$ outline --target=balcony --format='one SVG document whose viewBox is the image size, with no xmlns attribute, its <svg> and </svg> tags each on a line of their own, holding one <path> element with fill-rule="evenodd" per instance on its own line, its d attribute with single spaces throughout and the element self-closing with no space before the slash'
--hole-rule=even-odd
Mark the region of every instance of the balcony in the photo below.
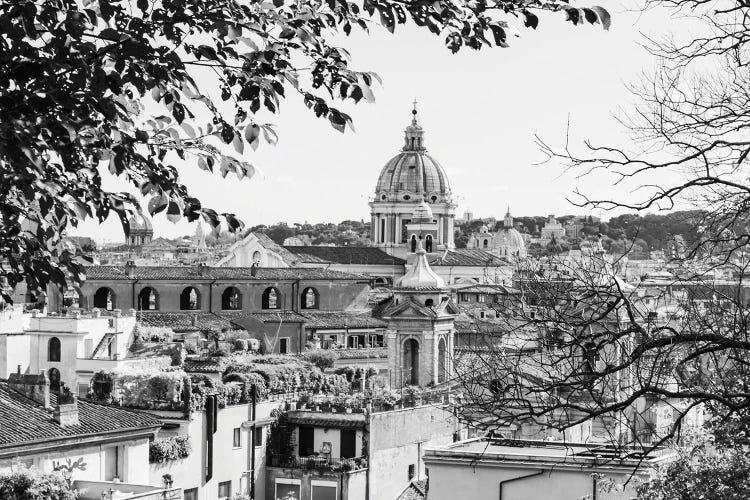
<svg viewBox="0 0 750 500">
<path fill-rule="evenodd" d="M 351 472 L 368 469 L 367 457 L 362 456 L 351 458 L 331 458 L 319 456 L 313 456 L 303 457 L 291 455 L 277 454 L 270 454 L 267 466 L 292 469 L 313 470 L 324 472 Z"/>
</svg>

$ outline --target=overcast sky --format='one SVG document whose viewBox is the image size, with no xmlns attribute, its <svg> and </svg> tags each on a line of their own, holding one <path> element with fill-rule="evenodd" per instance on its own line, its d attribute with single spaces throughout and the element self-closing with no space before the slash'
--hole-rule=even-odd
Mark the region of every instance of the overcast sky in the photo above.
<svg viewBox="0 0 750 500">
<path fill-rule="evenodd" d="M 639 14 L 627 10 L 637 4 L 604 1 L 600 3 L 612 13 L 612 28 L 605 32 L 598 26 L 574 27 L 560 14 L 543 16 L 538 30 L 525 29 L 519 22 L 520 38 L 511 40 L 510 49 L 463 50 L 453 56 L 438 38 L 414 27 L 398 27 L 394 36 L 382 30 L 349 38 L 347 44 L 357 69 L 375 71 L 384 79 L 383 87 L 375 89 L 376 103 L 345 107 L 354 118 L 356 133 L 339 134 L 324 121 L 315 118 L 294 95 L 282 105 L 281 114 L 272 118 L 281 137 L 277 147 L 262 145 L 256 153 L 247 147 L 244 158 L 263 169 L 266 177 L 240 181 L 209 174 L 189 164 L 180 172 L 185 182 L 206 206 L 238 214 L 248 226 L 279 222 L 338 222 L 345 219 L 369 219 L 369 201 L 382 166 L 400 150 L 413 99 L 418 99 L 421 124 L 426 131 L 426 147 L 446 170 L 460 213 L 469 210 L 476 216 L 502 216 L 509 205 L 514 215 L 531 215 L 584 213 L 565 200 L 576 186 L 598 194 L 609 189 L 607 180 L 600 178 L 578 181 L 574 175 L 563 173 L 560 164 L 539 164 L 544 158 L 535 144 L 535 133 L 556 146 L 564 145 L 567 120 L 571 123 L 570 143 L 578 148 L 585 137 L 599 143 L 626 144 L 625 131 L 615 118 L 632 107 L 634 99 L 624 86 L 654 66 L 654 60 L 640 45 L 643 33 L 658 36 L 679 25 L 660 10 Z M 124 238 L 118 221 L 111 219 L 100 228 L 89 222 L 73 233 L 91 235 L 100 240 L 120 241 Z M 171 237 L 195 231 L 188 223 L 172 224 L 161 215 L 154 220 L 156 234 Z"/>
</svg>

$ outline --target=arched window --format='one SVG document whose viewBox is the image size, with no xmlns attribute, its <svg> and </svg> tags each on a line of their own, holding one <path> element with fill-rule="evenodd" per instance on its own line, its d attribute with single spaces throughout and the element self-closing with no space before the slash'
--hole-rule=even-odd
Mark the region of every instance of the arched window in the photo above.
<svg viewBox="0 0 750 500">
<path fill-rule="evenodd" d="M 235 287 L 227 287 L 222 294 L 222 310 L 237 310 L 241 309 L 241 301 L 242 297 L 240 291 Z"/>
<path fill-rule="evenodd" d="M 485 250 L 488 246 L 488 241 L 489 240 L 485 239 L 483 241 L 483 248 L 485 248 Z"/>
<path fill-rule="evenodd" d="M 380 230 L 380 242 L 383 243 L 385 242 L 385 218 L 381 219 Z"/>
<path fill-rule="evenodd" d="M 301 309 L 319 309 L 319 293 L 314 287 L 308 287 L 303 290 L 301 299 Z"/>
<path fill-rule="evenodd" d="M 429 298 L 425 300 L 425 306 L 428 307 L 432 307 L 434 304 L 434 300 L 430 298 Z"/>
<path fill-rule="evenodd" d="M 148 287 L 144 287 L 140 292 L 138 298 L 138 310 L 158 310 L 158 294 L 154 288 Z"/>
<path fill-rule="evenodd" d="M 253 252 L 252 259 L 252 263 L 256 263 L 260 264 L 261 259 L 261 255 L 260 251 L 257 250 Z"/>
<path fill-rule="evenodd" d="M 61 345 L 60 340 L 56 337 L 51 337 L 48 342 L 48 361 L 52 361 L 57 362 L 61 361 Z"/>
<path fill-rule="evenodd" d="M 96 308 L 102 309 L 110 311 L 115 308 L 115 294 L 111 289 L 106 287 L 102 287 L 97 290 L 94 295 L 94 302 L 93 306 Z"/>
<path fill-rule="evenodd" d="M 262 299 L 262 309 L 281 309 L 281 295 L 279 291 L 274 287 L 269 287 L 263 292 Z"/>
<path fill-rule="evenodd" d="M 441 383 L 446 381 L 448 368 L 447 363 L 447 355 L 446 342 L 444 338 L 440 338 L 438 345 L 438 382 Z"/>
<path fill-rule="evenodd" d="M 198 310 L 200 307 L 200 294 L 195 287 L 187 287 L 181 292 L 180 299 L 180 310 Z"/>
<path fill-rule="evenodd" d="M 427 235 L 426 237 L 425 244 L 425 251 L 428 253 L 432 252 L 433 248 L 433 240 L 431 235 Z"/>
<path fill-rule="evenodd" d="M 61 387 L 61 382 L 60 371 L 56 368 L 51 368 L 48 372 L 48 376 L 50 383 L 50 390 L 53 392 L 59 392 Z"/>
<path fill-rule="evenodd" d="M 411 252 L 414 253 L 416 250 L 417 245 L 416 236 L 414 235 L 412 235 L 410 243 Z"/>
<path fill-rule="evenodd" d="M 419 344 L 417 340 L 413 339 L 407 339 L 403 345 L 403 354 L 402 356 L 404 368 L 403 373 L 402 385 L 419 385 Z"/>
</svg>

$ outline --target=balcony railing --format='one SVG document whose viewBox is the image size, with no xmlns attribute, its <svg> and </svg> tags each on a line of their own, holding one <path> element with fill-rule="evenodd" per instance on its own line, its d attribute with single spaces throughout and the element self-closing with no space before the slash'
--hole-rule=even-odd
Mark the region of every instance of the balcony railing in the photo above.
<svg viewBox="0 0 750 500">
<path fill-rule="evenodd" d="M 363 456 L 351 458 L 330 458 L 319 456 L 313 456 L 305 457 L 281 454 L 270 454 L 269 460 L 267 465 L 273 467 L 334 472 L 348 472 L 366 469 L 368 467 L 367 458 Z"/>
</svg>

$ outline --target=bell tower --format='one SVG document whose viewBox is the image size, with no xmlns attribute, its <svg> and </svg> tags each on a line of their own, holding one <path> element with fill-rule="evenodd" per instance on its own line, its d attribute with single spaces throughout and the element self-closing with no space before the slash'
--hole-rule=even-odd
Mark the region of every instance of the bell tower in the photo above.
<svg viewBox="0 0 750 500">
<path fill-rule="evenodd" d="M 450 299 L 450 293 L 443 280 L 430 267 L 422 244 L 422 240 L 418 240 L 414 264 L 408 272 L 397 281 L 390 302 L 383 311 L 382 316 L 387 322 L 389 378 L 392 389 L 412 385 L 423 386 L 445 382 L 450 378 L 453 370 L 454 329 L 454 320 L 459 311 Z"/>
</svg>

